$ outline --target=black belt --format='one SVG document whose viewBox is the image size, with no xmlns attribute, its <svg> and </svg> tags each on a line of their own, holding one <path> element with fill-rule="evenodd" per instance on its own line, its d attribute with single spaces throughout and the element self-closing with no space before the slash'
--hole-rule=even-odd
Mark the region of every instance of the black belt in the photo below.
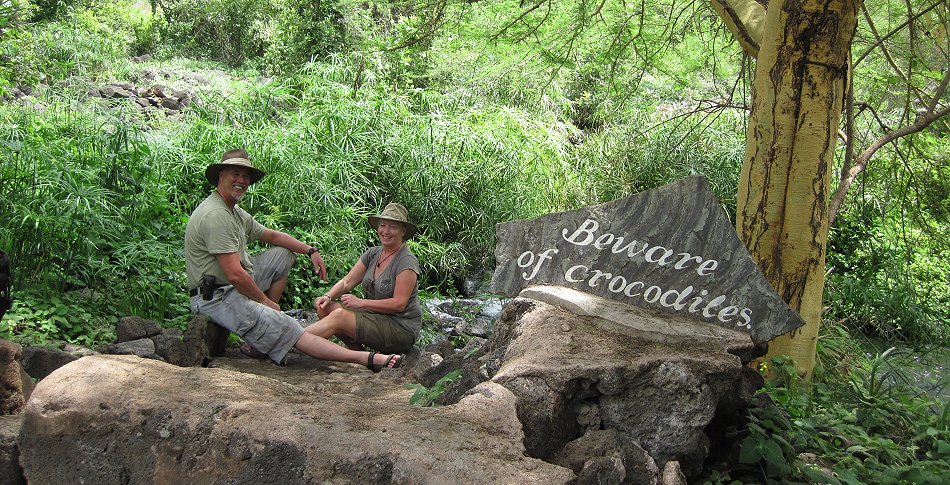
<svg viewBox="0 0 950 485">
<path fill-rule="evenodd" d="M 198 288 L 194 288 L 189 290 L 189 294 L 191 298 L 198 295 L 201 294 L 201 289 L 200 287 Z M 226 286 L 230 286 L 228 285 L 215 285 L 213 291 L 217 289 Z"/>
</svg>

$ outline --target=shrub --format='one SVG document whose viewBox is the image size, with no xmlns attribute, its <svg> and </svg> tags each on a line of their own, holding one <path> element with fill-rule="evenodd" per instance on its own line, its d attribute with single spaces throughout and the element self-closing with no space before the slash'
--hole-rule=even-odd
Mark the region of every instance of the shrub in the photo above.
<svg viewBox="0 0 950 485">
<path fill-rule="evenodd" d="M 271 21 L 262 62 L 267 70 L 274 73 L 288 73 L 298 69 L 308 62 L 327 59 L 330 55 L 345 51 L 352 39 L 348 39 L 346 23 L 341 12 L 330 1 L 288 0 L 280 5 L 275 17 Z"/>
<path fill-rule="evenodd" d="M 268 23 L 279 11 L 271 0 L 173 0 L 162 4 L 165 20 L 161 27 L 162 38 L 175 45 L 165 47 L 178 50 L 178 54 L 223 62 L 231 66 L 240 66 L 247 60 L 261 57 L 265 52 L 268 33 Z"/>
</svg>

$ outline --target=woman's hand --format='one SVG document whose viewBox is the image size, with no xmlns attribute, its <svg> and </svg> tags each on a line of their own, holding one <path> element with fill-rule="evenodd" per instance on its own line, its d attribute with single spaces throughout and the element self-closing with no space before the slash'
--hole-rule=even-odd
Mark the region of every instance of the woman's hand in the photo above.
<svg viewBox="0 0 950 485">
<path fill-rule="evenodd" d="M 314 305 L 317 310 L 321 309 L 325 309 L 332 301 L 329 296 L 325 295 L 315 298 Z"/>
<path fill-rule="evenodd" d="M 351 294 L 345 294 L 341 296 L 340 300 L 342 304 L 345 308 L 354 309 L 358 309 L 363 308 L 363 299 L 357 297 Z"/>
</svg>

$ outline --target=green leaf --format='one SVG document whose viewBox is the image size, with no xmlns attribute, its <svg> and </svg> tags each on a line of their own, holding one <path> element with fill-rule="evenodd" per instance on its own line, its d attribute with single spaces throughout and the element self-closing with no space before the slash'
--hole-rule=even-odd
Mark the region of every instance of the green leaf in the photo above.
<svg viewBox="0 0 950 485">
<path fill-rule="evenodd" d="M 782 449 L 778 443 L 774 441 L 766 441 L 763 445 L 763 451 L 765 460 L 769 463 L 778 463 L 787 464 L 787 460 L 783 453 Z"/>
<path fill-rule="evenodd" d="M 812 483 L 816 483 L 832 485 L 839 485 L 843 483 L 836 478 L 823 472 L 823 471 L 813 466 L 803 466 L 801 469 L 803 475 Z"/>
<path fill-rule="evenodd" d="M 754 440 L 750 437 L 743 440 L 740 449 L 739 462 L 745 464 L 753 464 L 758 462 L 762 459 L 762 455 Z"/>
</svg>

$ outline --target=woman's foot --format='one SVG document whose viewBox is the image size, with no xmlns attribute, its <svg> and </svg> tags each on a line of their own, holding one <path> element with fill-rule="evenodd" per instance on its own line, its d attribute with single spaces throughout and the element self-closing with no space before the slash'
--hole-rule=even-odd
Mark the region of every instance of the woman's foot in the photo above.
<svg viewBox="0 0 950 485">
<path fill-rule="evenodd" d="M 390 354 L 392 355 L 379 354 L 375 352 L 370 352 L 367 359 L 366 367 L 375 373 L 379 373 L 382 369 L 387 368 L 391 369 L 400 367 L 405 356 L 404 354 Z"/>
</svg>

